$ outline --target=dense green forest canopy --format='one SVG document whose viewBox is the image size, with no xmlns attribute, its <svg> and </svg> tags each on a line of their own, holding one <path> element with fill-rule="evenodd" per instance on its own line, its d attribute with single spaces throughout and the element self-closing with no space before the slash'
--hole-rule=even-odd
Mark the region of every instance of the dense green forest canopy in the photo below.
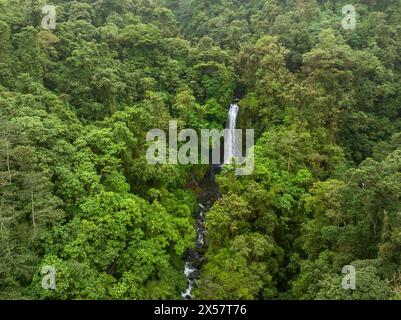
<svg viewBox="0 0 401 320">
<path fill-rule="evenodd" d="M 252 175 L 240 177 L 228 170 L 217 176 L 220 196 L 206 216 L 207 250 L 194 293 L 195 299 L 401 299 L 401 0 L 76 0 L 0 0 L 0 299 L 179 299 L 187 284 L 183 269 L 185 252 L 194 245 L 196 235 L 193 215 L 197 207 L 197 184 L 208 169 L 206 165 L 149 165 L 146 160 L 146 132 L 154 127 L 168 130 L 168 120 L 177 119 L 180 128 L 224 128 L 229 104 L 236 98 L 240 98 L 239 128 L 255 128 L 255 169 Z M 57 290 L 43 290 L 41 269 L 47 264 L 56 268 Z M 350 264 L 356 269 L 356 290 L 345 290 L 341 287 L 342 267 Z M 56 6 L 56 29 L 42 29 L 42 8 L 46 3 Z M 353 4 L 356 10 L 356 30 L 342 29 L 342 6 Z"/>
</svg>

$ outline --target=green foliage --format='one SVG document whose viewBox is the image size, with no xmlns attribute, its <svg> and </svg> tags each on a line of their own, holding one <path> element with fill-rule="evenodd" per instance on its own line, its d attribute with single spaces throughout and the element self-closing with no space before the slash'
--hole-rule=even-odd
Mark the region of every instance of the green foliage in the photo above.
<svg viewBox="0 0 401 320">
<path fill-rule="evenodd" d="M 220 197 L 206 214 L 206 247 L 194 293 L 197 299 L 399 299 L 401 290 L 401 132 L 401 53 L 401 2 L 355 0 L 358 27 L 353 31 L 341 29 L 343 0 L 331 1 L 228 0 L 224 1 L 177 0 L 157 1 L 128 0 L 94 1 L 54 1 L 57 13 L 56 30 L 41 29 L 43 0 L 2 0 L 0 8 L 0 299 L 179 299 L 187 284 L 183 269 L 186 250 L 194 247 L 196 225 L 193 217 L 198 206 L 199 184 L 207 166 L 151 165 L 146 161 L 146 133 L 153 128 L 168 130 L 169 120 L 177 120 L 180 128 L 224 128 L 228 104 L 238 97 L 240 108 L 238 127 L 256 129 L 255 168 L 250 176 L 236 176 L 228 165 L 216 178 Z M 353 265 L 356 269 L 356 290 L 341 289 L 343 265 Z M 42 266 L 52 265 L 56 271 L 56 290 L 42 289 Z"/>
</svg>

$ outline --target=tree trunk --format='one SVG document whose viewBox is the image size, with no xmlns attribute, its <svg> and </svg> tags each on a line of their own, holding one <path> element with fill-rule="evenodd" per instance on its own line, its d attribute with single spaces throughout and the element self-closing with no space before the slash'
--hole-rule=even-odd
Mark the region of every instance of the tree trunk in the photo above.
<svg viewBox="0 0 401 320">
<path fill-rule="evenodd" d="M 36 222 L 35 217 L 34 202 L 34 198 L 33 187 L 31 190 L 31 206 L 32 222 L 34 232 L 34 236 L 36 236 Z"/>
<path fill-rule="evenodd" d="M 3 245 L 4 237 L 4 228 L 3 223 L 1 203 L 0 204 L 0 236 L 1 242 Z"/>
<path fill-rule="evenodd" d="M 9 184 L 11 185 L 11 176 L 10 163 L 9 146 L 7 138 L 6 141 L 6 160 L 8 175 Z"/>
</svg>

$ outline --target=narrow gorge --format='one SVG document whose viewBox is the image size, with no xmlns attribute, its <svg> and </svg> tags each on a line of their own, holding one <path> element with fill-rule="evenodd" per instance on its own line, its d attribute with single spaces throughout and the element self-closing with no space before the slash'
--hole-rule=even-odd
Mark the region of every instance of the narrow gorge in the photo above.
<svg viewBox="0 0 401 320">
<path fill-rule="evenodd" d="M 193 249 L 188 250 L 184 268 L 184 273 L 187 278 L 187 286 L 186 291 L 182 293 L 182 297 L 187 300 L 193 299 L 192 291 L 200 274 L 200 270 L 205 250 L 205 241 L 206 231 L 205 229 L 206 215 L 208 211 L 219 196 L 218 187 L 215 181 L 215 175 L 220 172 L 223 164 L 229 164 L 232 158 L 236 156 L 236 137 L 235 132 L 237 115 L 239 110 L 238 105 L 234 103 L 230 105 L 225 133 L 224 146 L 224 156 L 221 164 L 211 164 L 199 186 L 201 190 L 198 195 L 198 208 L 195 214 L 196 228 L 196 234 L 197 234 L 195 246 Z"/>
</svg>

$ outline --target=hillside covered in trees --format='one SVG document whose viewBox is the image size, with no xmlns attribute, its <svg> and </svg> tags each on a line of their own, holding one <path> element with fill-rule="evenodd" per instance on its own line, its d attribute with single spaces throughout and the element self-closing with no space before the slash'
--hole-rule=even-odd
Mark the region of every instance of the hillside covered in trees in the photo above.
<svg viewBox="0 0 401 320">
<path fill-rule="evenodd" d="M 234 171 L 224 170 L 216 178 L 220 196 L 206 215 L 206 250 L 193 294 L 195 299 L 401 299 L 401 0 L 190 0 L 0 0 L 0 299 L 179 299 L 188 282 L 183 272 L 186 251 L 194 247 L 196 235 L 194 215 L 198 205 L 199 184 L 208 169 L 208 165 L 150 165 L 146 158 L 146 133 L 154 127 L 168 131 L 169 120 L 176 119 L 180 128 L 225 128 L 229 104 L 239 97 L 238 127 L 255 129 L 255 170 L 250 176 L 236 176 Z M 350 4 L 356 9 L 356 29 L 347 30 L 342 27 L 342 6 Z M 44 290 L 42 268 L 49 265 L 56 269 L 56 290 Z M 356 272 L 355 289 L 342 289 L 342 267 L 352 265 Z M 42 7 L 53 4 L 56 9 L 56 27 L 44 30 Z"/>
</svg>

